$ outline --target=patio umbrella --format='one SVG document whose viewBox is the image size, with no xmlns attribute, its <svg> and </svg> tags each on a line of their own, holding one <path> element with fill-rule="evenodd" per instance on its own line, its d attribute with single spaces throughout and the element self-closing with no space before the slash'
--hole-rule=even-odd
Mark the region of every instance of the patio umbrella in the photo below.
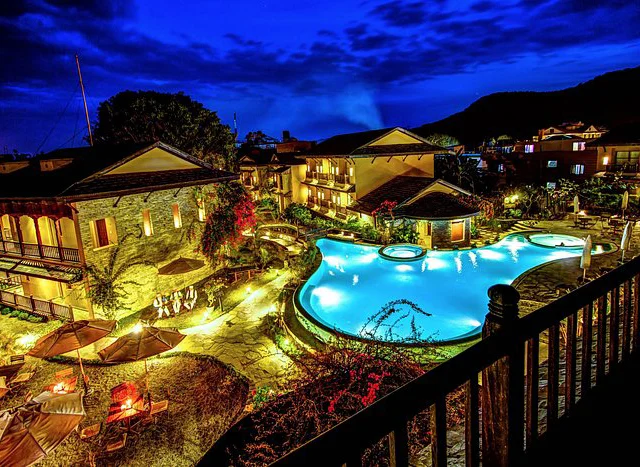
<svg viewBox="0 0 640 467">
<path fill-rule="evenodd" d="M 172 349 L 178 345 L 186 336 L 175 329 L 163 328 L 148 326 L 134 331 L 119 338 L 113 343 L 99 352 L 99 357 L 106 363 L 117 363 L 138 361 L 144 359 L 145 367 L 146 388 L 148 394 L 148 375 L 147 358 L 164 352 Z"/>
<path fill-rule="evenodd" d="M 632 230 L 632 226 L 631 222 L 627 222 L 624 229 L 623 233 L 620 247 L 622 251 L 622 256 L 621 261 L 624 261 L 625 252 L 630 248 L 631 236 Z"/>
<path fill-rule="evenodd" d="M 183 258 L 181 257 L 164 266 L 158 270 L 158 274 L 163 275 L 176 275 L 183 274 L 197 270 L 201 268 L 205 265 L 204 261 L 193 259 Z"/>
<path fill-rule="evenodd" d="M 577 219 L 580 208 L 579 204 L 579 198 L 577 194 L 576 194 L 573 201 L 573 209 L 575 217 L 576 223 L 577 221 Z"/>
<path fill-rule="evenodd" d="M 79 424 L 85 416 L 81 393 L 56 394 L 49 392 L 44 392 L 24 405 L 19 407 L 0 412 L 0 465 L 8 467 L 14 467 L 30 465 L 38 461 L 54 450 Z"/>
<path fill-rule="evenodd" d="M 585 241 L 583 248 L 580 264 L 580 266 L 583 270 L 583 282 L 586 278 L 586 270 L 590 267 L 591 263 L 591 256 L 592 242 L 591 237 L 592 236 L 588 235 Z"/>
<path fill-rule="evenodd" d="M 65 324 L 39 339 L 34 346 L 27 354 L 31 356 L 41 358 L 51 357 L 76 350 L 83 379 L 86 384 L 86 377 L 83 367 L 79 349 L 93 343 L 111 333 L 116 325 L 116 320 L 81 320 Z"/>
<path fill-rule="evenodd" d="M 628 191 L 625 191 L 623 195 L 621 204 L 621 208 L 623 215 L 623 219 L 624 217 L 624 212 L 628 207 L 629 195 Z"/>
</svg>

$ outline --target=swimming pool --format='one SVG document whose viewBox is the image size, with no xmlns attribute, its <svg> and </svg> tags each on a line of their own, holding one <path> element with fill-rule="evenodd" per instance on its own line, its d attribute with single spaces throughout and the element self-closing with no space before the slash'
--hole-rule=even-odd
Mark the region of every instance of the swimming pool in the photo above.
<svg viewBox="0 0 640 467">
<path fill-rule="evenodd" d="M 298 291 L 297 304 L 306 316 L 323 327 L 356 337 L 376 337 L 390 342 L 416 339 L 443 342 L 469 338 L 479 333 L 487 311 L 487 289 L 496 283 L 509 284 L 524 272 L 546 262 L 581 255 L 581 249 L 553 248 L 538 246 L 528 241 L 524 235 L 517 234 L 509 236 L 497 243 L 486 247 L 462 251 L 430 251 L 422 260 L 402 262 L 381 257 L 378 247 L 325 239 L 318 240 L 317 245 L 323 256 L 321 265 Z M 603 252 L 602 245 L 596 245 L 594 252 Z"/>
</svg>

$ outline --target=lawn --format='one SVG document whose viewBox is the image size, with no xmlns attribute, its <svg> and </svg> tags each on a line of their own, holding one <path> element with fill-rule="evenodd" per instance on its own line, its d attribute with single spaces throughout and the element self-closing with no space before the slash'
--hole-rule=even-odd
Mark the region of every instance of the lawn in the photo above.
<svg viewBox="0 0 640 467">
<path fill-rule="evenodd" d="M 104 428 L 91 444 L 81 441 L 77 433 L 73 433 L 39 465 L 46 466 L 90 466 L 89 460 L 92 453 L 97 454 L 96 465 L 159 466 L 193 466 L 215 441 L 233 424 L 244 411 L 249 389 L 248 381 L 234 370 L 212 357 L 196 355 L 184 352 L 176 352 L 148 360 L 150 392 L 155 401 L 169 399 L 169 410 L 153 423 L 144 427 L 140 435 L 130 436 L 125 449 L 109 456 L 101 454 L 101 444 L 105 444 Z M 136 381 L 142 388 L 144 379 L 144 362 L 138 362 L 109 366 L 87 361 L 85 367 L 93 392 L 85 397 L 86 417 L 80 428 L 106 420 L 110 400 L 110 389 L 125 381 Z M 27 357 L 27 362 L 37 365 L 36 374 L 30 382 L 0 400 L 0 411 L 19 405 L 29 390 L 35 397 L 45 386 L 54 382 L 54 373 L 73 365 L 75 374 L 80 375 L 75 360 L 60 357 L 51 362 Z M 36 324 L 22 322 L 6 317 L 0 317 L 1 336 L 29 335 L 37 337 L 57 327 L 60 323 Z M 19 352 L 19 347 L 12 350 L 0 350 L 0 357 Z"/>
</svg>

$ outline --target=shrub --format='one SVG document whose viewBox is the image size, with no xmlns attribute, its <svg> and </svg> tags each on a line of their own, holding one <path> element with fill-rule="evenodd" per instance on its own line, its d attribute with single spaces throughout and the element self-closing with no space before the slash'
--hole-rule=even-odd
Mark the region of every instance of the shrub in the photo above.
<svg viewBox="0 0 640 467">
<path fill-rule="evenodd" d="M 18 310 L 14 310 L 8 315 L 13 318 L 15 317 L 18 317 L 21 312 Z"/>
<path fill-rule="evenodd" d="M 28 319 L 30 315 L 28 313 L 24 312 L 20 312 L 18 315 L 18 319 L 22 320 L 26 320 Z"/>
<path fill-rule="evenodd" d="M 30 315 L 27 319 L 28 322 L 35 323 L 40 323 L 44 322 L 44 317 L 32 315 Z"/>
<path fill-rule="evenodd" d="M 12 309 L 8 307 L 7 307 L 0 309 L 0 314 L 3 315 L 7 315 L 11 313 L 12 311 Z"/>
</svg>

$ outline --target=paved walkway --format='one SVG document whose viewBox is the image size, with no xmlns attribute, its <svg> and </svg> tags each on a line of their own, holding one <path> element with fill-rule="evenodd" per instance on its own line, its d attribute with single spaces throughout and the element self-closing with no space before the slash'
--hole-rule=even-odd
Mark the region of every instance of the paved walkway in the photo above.
<svg viewBox="0 0 640 467">
<path fill-rule="evenodd" d="M 211 355 L 230 365 L 249 378 L 254 386 L 278 386 L 284 384 L 286 380 L 296 373 L 295 366 L 290 358 L 284 354 L 264 332 L 264 318 L 272 310 L 281 289 L 289 280 L 289 274 L 283 274 L 271 282 L 250 293 L 247 298 L 232 310 L 208 323 L 180 331 L 189 336 L 181 345 L 181 349 L 194 353 Z"/>
</svg>

